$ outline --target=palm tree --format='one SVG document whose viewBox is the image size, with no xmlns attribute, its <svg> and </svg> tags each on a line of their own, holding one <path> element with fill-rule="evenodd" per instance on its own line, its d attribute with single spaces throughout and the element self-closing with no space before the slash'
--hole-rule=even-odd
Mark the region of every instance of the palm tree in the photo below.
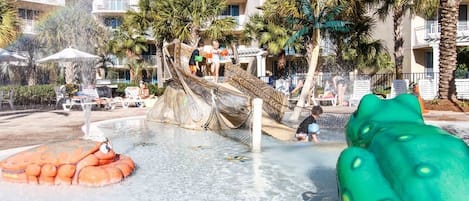
<svg viewBox="0 0 469 201">
<path fill-rule="evenodd" d="M 339 32 L 330 33 L 330 39 L 334 41 L 336 45 L 336 56 L 338 65 L 341 69 L 335 69 L 344 72 L 348 72 L 353 70 L 357 70 L 360 72 L 370 72 L 375 73 L 382 69 L 390 67 L 390 57 L 387 51 L 381 41 L 372 39 L 372 31 L 376 23 L 375 19 L 367 15 L 368 11 L 365 0 L 355 0 L 351 1 L 341 0 L 336 4 L 344 6 L 344 10 L 339 15 L 337 19 L 348 20 L 352 23 L 349 25 L 350 31 L 349 33 Z"/>
<path fill-rule="evenodd" d="M 301 0 L 299 7 L 300 8 L 299 17 L 290 19 L 292 24 L 298 25 L 297 30 L 290 38 L 286 45 L 291 44 L 295 41 L 301 39 L 304 43 L 306 47 L 308 65 L 308 69 L 303 88 L 296 107 L 289 120 L 297 120 L 304 105 L 312 85 L 314 73 L 315 73 L 319 56 L 319 49 L 321 40 L 320 31 L 323 30 L 347 32 L 349 23 L 345 21 L 334 20 L 335 17 L 342 11 L 343 7 L 336 7 L 332 8 L 326 7 L 321 10 L 317 2 L 312 4 L 311 4 L 309 0 Z"/>
<path fill-rule="evenodd" d="M 103 33 L 101 29 L 90 13 L 83 9 L 83 4 L 86 5 L 91 2 L 82 1 L 79 3 L 73 4 L 57 11 L 54 15 L 47 16 L 47 18 L 41 23 L 37 25 L 36 30 L 37 34 L 36 36 L 42 48 L 44 55 L 51 54 L 59 51 L 70 46 L 87 52 L 95 52 L 96 44 L 98 44 L 98 40 Z M 65 68 L 65 80 L 67 84 L 75 82 L 79 76 L 77 76 L 79 70 L 75 64 L 68 64 Z"/>
<path fill-rule="evenodd" d="M 13 7 L 13 1 L 11 0 L 8 0 L 4 1 L 0 1 L 0 48 L 1 48 L 5 47 L 16 39 L 19 32 L 19 23 L 16 10 Z"/>
<path fill-rule="evenodd" d="M 456 40 L 457 32 L 458 12 L 460 0 L 440 0 L 441 18 L 441 29 L 439 49 L 440 50 L 439 63 L 440 72 L 439 77 L 439 98 L 444 99 L 455 100 L 456 90 L 454 80 L 455 79 L 454 74 L 456 68 L 457 58 L 457 52 Z"/>
<path fill-rule="evenodd" d="M 221 18 L 219 17 L 226 8 L 226 0 L 201 0 L 197 1 L 189 0 L 168 0 L 166 1 L 157 1 L 154 3 L 150 4 L 154 13 L 153 18 L 155 20 L 152 25 L 153 28 L 159 28 L 154 25 L 168 25 L 164 28 L 170 28 L 171 35 L 183 42 L 188 43 L 195 48 L 202 35 L 209 36 L 213 39 L 218 39 L 222 38 L 227 34 L 226 31 L 234 29 L 236 25 L 235 19 L 231 17 Z M 154 34 L 159 35 L 156 31 Z"/>
<path fill-rule="evenodd" d="M 113 38 L 109 41 L 108 45 L 110 52 L 116 55 L 121 58 L 125 57 L 128 59 L 126 65 L 130 69 L 131 80 L 135 85 L 141 78 L 141 71 L 143 67 L 143 60 L 141 56 L 144 51 L 147 51 L 147 47 L 146 45 L 147 39 L 144 33 L 139 30 L 135 29 L 130 25 L 132 22 L 125 19 L 123 24 L 113 33 Z"/>
<path fill-rule="evenodd" d="M 267 50 L 270 54 L 274 54 L 278 56 L 278 68 L 282 68 L 286 63 L 286 58 L 283 54 L 284 54 L 284 48 L 293 31 L 284 25 L 287 24 L 286 19 L 276 16 L 269 17 L 269 15 L 254 14 L 256 15 L 251 16 L 245 26 L 241 39 L 242 43 L 250 43 L 253 41 L 258 41 L 259 45 Z M 268 13 L 271 5 L 269 0 L 260 9 L 264 11 L 264 13 Z M 281 6 L 286 6 L 292 2 L 283 1 Z M 292 46 L 297 46 L 300 44 L 295 44 Z"/>
<path fill-rule="evenodd" d="M 163 76 L 163 68 L 164 62 L 162 62 L 164 58 L 163 55 L 163 49 L 162 51 L 164 41 L 168 41 L 175 38 L 172 34 L 170 29 L 168 29 L 169 25 L 166 21 L 162 20 L 155 20 L 158 16 L 155 10 L 156 8 L 151 4 L 157 4 L 162 2 L 152 2 L 149 0 L 140 0 L 138 6 L 139 7 L 138 11 L 128 11 L 126 14 L 127 21 L 129 22 L 128 25 L 137 30 L 144 33 L 150 31 L 153 38 L 155 42 L 157 49 L 157 66 L 157 82 L 158 88 L 163 88 L 164 83 Z"/>
<path fill-rule="evenodd" d="M 158 63 L 157 68 L 158 86 L 163 87 L 162 69 L 163 63 L 161 62 L 163 59 L 162 49 L 164 41 L 171 41 L 175 39 L 188 43 L 195 47 L 203 34 L 213 39 L 228 39 L 231 32 L 226 31 L 233 29 L 236 25 L 234 18 L 219 18 L 219 16 L 226 8 L 226 1 L 222 0 L 203 0 L 199 1 L 183 0 L 151 1 L 147 0 L 141 0 L 139 3 L 139 9 L 136 13 L 131 11 L 126 14 L 128 21 L 128 26 L 143 33 L 150 30 L 157 47 Z"/>
</svg>

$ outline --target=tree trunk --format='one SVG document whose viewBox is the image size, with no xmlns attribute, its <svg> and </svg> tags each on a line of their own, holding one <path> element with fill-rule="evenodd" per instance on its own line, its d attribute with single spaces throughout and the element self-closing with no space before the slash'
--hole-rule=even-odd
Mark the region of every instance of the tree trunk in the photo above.
<svg viewBox="0 0 469 201">
<path fill-rule="evenodd" d="M 236 43 L 232 43 L 231 45 L 232 53 L 233 51 L 234 64 L 238 64 L 239 62 L 239 54 L 237 49 L 237 45 Z"/>
<path fill-rule="evenodd" d="M 157 68 L 156 66 L 157 74 L 157 87 L 159 88 L 163 88 L 164 86 L 163 69 L 164 61 L 163 63 L 164 56 L 162 50 L 163 46 L 162 42 L 158 42 L 157 45 Z"/>
<path fill-rule="evenodd" d="M 403 18 L 404 10 L 403 6 L 396 6 L 394 10 L 393 18 L 394 34 L 394 54 L 396 79 L 399 80 L 403 79 L 403 67 L 404 51 L 403 46 L 404 40 L 402 35 L 403 27 Z"/>
<path fill-rule="evenodd" d="M 33 63 L 31 62 L 30 64 L 29 62 L 29 66 L 30 70 L 29 68 L 28 81 L 28 86 L 32 86 L 36 85 L 37 81 L 37 68 L 36 70 L 37 66 Z"/>
<path fill-rule="evenodd" d="M 456 68 L 457 60 L 457 51 L 456 40 L 457 32 L 458 12 L 460 0 L 440 0 L 441 18 L 441 30 L 439 47 L 440 51 L 439 62 L 439 67 L 440 71 L 439 78 L 439 98 L 444 99 L 449 99 L 453 100 L 457 98 L 455 96 L 456 91 L 454 77 L 454 72 Z"/>
<path fill-rule="evenodd" d="M 191 39 L 190 44 L 192 47 L 196 47 L 197 48 L 199 40 L 200 40 L 199 29 L 199 27 L 195 26 L 193 27 L 192 27 L 191 31 L 190 35 L 191 33 Z M 184 42 L 183 40 L 182 42 Z"/>
<path fill-rule="evenodd" d="M 72 62 L 66 62 L 65 65 L 65 80 L 66 84 L 73 84 L 75 79 L 76 69 L 75 70 L 74 66 Z"/>
<path fill-rule="evenodd" d="M 297 121 L 308 97 L 311 88 L 313 83 L 313 80 L 317 65 L 319 56 L 320 33 L 320 29 L 317 29 L 313 30 L 313 37 L 311 42 L 306 44 L 307 45 L 308 61 L 308 70 L 304 84 L 303 88 L 302 88 L 300 96 L 296 106 L 290 118 L 290 121 Z M 314 91 L 312 94 L 314 95 Z"/>
</svg>

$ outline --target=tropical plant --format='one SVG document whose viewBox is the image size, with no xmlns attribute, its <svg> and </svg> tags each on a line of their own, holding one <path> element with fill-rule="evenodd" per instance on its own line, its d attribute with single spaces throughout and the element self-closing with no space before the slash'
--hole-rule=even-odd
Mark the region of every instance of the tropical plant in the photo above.
<svg viewBox="0 0 469 201">
<path fill-rule="evenodd" d="M 204 36 L 214 39 L 219 39 L 226 35 L 225 31 L 234 29 L 236 25 L 234 18 L 230 17 L 219 17 L 227 7 L 226 0 L 201 0 L 197 1 L 189 0 L 169 0 L 165 1 L 157 1 L 153 4 L 150 5 L 155 13 L 154 17 L 155 21 L 154 24 L 160 24 L 169 25 L 170 29 L 171 35 L 183 42 L 187 43 L 194 47 L 196 47 L 199 40 Z"/>
<path fill-rule="evenodd" d="M 457 59 L 457 53 L 456 38 L 457 34 L 458 12 L 460 0 L 440 0 L 441 20 L 441 28 L 439 48 L 440 53 L 439 58 L 439 88 L 438 92 L 439 98 L 444 99 L 455 100 L 456 98 L 455 76 L 454 75 L 456 67 Z"/>
<path fill-rule="evenodd" d="M 161 3 L 148 0 L 140 0 L 138 6 L 139 7 L 138 11 L 133 11 L 131 10 L 126 13 L 125 17 L 129 23 L 129 26 L 139 31 L 144 32 L 150 30 L 154 39 L 155 44 L 157 48 L 157 61 L 156 70 L 158 85 L 159 89 L 163 87 L 163 67 L 164 63 L 162 62 L 164 58 L 162 51 L 164 41 L 171 40 L 175 38 L 172 34 L 169 28 L 169 24 L 164 21 L 154 20 L 157 16 L 154 6 L 150 5 Z"/>
<path fill-rule="evenodd" d="M 16 39 L 18 34 L 19 34 L 19 23 L 16 10 L 14 9 L 13 4 L 14 1 L 10 0 L 4 0 L 0 1 L 0 48 L 1 48 L 5 47 Z"/>
<path fill-rule="evenodd" d="M 143 31 L 135 29 L 130 25 L 133 22 L 127 19 L 129 18 L 125 18 L 124 23 L 115 31 L 114 31 L 112 39 L 109 41 L 108 45 L 111 53 L 116 55 L 121 58 L 126 57 L 128 62 L 125 65 L 129 68 L 131 75 L 131 82 L 136 83 L 141 79 L 141 71 L 143 67 L 143 59 L 141 56 L 144 51 L 147 51 L 147 40 Z"/>
<path fill-rule="evenodd" d="M 82 9 L 91 2 L 81 1 L 78 3 L 68 5 L 62 9 L 60 9 L 45 18 L 46 19 L 36 26 L 37 38 L 41 46 L 43 55 L 48 55 L 59 51 L 65 48 L 70 47 L 76 48 L 83 51 L 94 53 L 100 37 L 103 37 L 104 33 L 92 16 L 86 9 Z M 75 64 L 71 63 L 71 64 L 66 65 L 66 83 L 71 83 L 76 81 L 77 75 L 79 69 L 74 68 Z M 85 67 L 95 66 L 93 65 Z"/>
<path fill-rule="evenodd" d="M 231 30 L 237 25 L 232 17 L 222 18 L 219 17 L 226 7 L 226 0 L 203 0 L 199 1 L 183 0 L 153 1 L 142 0 L 139 3 L 139 10 L 126 12 L 126 18 L 130 27 L 143 33 L 148 33 L 149 29 L 156 44 L 158 57 L 157 72 L 158 87 L 163 87 L 163 80 L 162 76 L 163 63 L 161 62 L 163 59 L 162 49 L 164 41 L 170 41 L 178 39 L 195 47 L 202 36 L 208 37 L 212 39 L 219 39 L 233 43 L 229 35 L 233 33 L 227 30 Z"/>
<path fill-rule="evenodd" d="M 308 65 L 308 70 L 303 88 L 297 104 L 291 116 L 291 120 L 297 120 L 304 105 L 312 85 L 314 73 L 315 73 L 319 56 L 319 50 L 321 38 L 320 30 L 329 31 L 349 32 L 348 25 L 351 23 L 335 19 L 342 10 L 343 6 L 333 7 L 325 7 L 321 9 L 318 2 L 312 3 L 308 0 L 301 0 L 298 5 L 299 11 L 299 17 L 294 16 L 289 19 L 291 24 L 297 25 L 295 33 L 291 36 L 287 42 L 287 45 L 291 44 L 296 41 L 301 39 L 304 43 L 306 48 Z"/>
<path fill-rule="evenodd" d="M 354 70 L 358 70 L 358 72 L 375 73 L 386 68 L 390 68 L 392 64 L 388 53 L 381 41 L 372 39 L 372 31 L 375 26 L 376 20 L 367 14 L 369 12 L 366 5 L 366 0 L 355 0 L 351 1 L 347 0 L 339 0 L 332 5 L 341 5 L 344 7 L 343 11 L 339 14 L 338 19 L 347 20 L 351 22 L 351 24 L 349 24 L 350 32 L 334 32 L 329 34 L 330 39 L 335 42 L 336 48 L 336 56 L 339 69 L 335 69 L 341 72 L 348 72 Z"/>
</svg>

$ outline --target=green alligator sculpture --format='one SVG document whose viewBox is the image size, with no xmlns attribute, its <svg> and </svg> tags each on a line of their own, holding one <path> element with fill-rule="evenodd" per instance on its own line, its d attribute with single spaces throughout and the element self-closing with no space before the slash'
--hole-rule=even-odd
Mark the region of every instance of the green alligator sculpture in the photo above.
<svg viewBox="0 0 469 201">
<path fill-rule="evenodd" d="M 425 124 L 417 98 L 413 95 L 408 94 L 400 95 L 393 99 L 383 100 L 374 95 L 369 94 L 362 99 L 357 109 L 351 116 L 346 126 L 346 138 L 348 146 L 341 154 L 337 163 L 337 176 L 339 196 L 342 201 L 469 201 L 469 147 L 460 139 L 437 127 Z"/>
</svg>

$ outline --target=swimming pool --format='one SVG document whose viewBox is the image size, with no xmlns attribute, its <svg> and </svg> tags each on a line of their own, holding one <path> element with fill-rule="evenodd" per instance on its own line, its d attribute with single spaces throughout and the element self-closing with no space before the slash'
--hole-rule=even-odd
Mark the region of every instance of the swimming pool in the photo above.
<svg viewBox="0 0 469 201">
<path fill-rule="evenodd" d="M 54 186 L 15 184 L 0 181 L 0 201 L 17 200 L 91 200 L 95 201 L 122 200 L 218 200 L 222 201 L 243 200 L 338 200 L 336 186 L 335 165 L 339 154 L 346 144 L 340 138 L 343 134 L 337 131 L 332 132 L 323 130 L 320 138 L 324 143 L 316 145 L 310 143 L 282 142 L 267 136 L 262 136 L 262 153 L 251 153 L 248 147 L 230 139 L 219 135 L 211 131 L 196 131 L 183 129 L 173 125 L 148 122 L 141 118 L 108 122 L 98 126 L 111 141 L 115 151 L 129 156 L 137 163 L 136 171 L 129 177 L 120 183 L 98 188 L 93 188 L 78 186 Z"/>
</svg>

